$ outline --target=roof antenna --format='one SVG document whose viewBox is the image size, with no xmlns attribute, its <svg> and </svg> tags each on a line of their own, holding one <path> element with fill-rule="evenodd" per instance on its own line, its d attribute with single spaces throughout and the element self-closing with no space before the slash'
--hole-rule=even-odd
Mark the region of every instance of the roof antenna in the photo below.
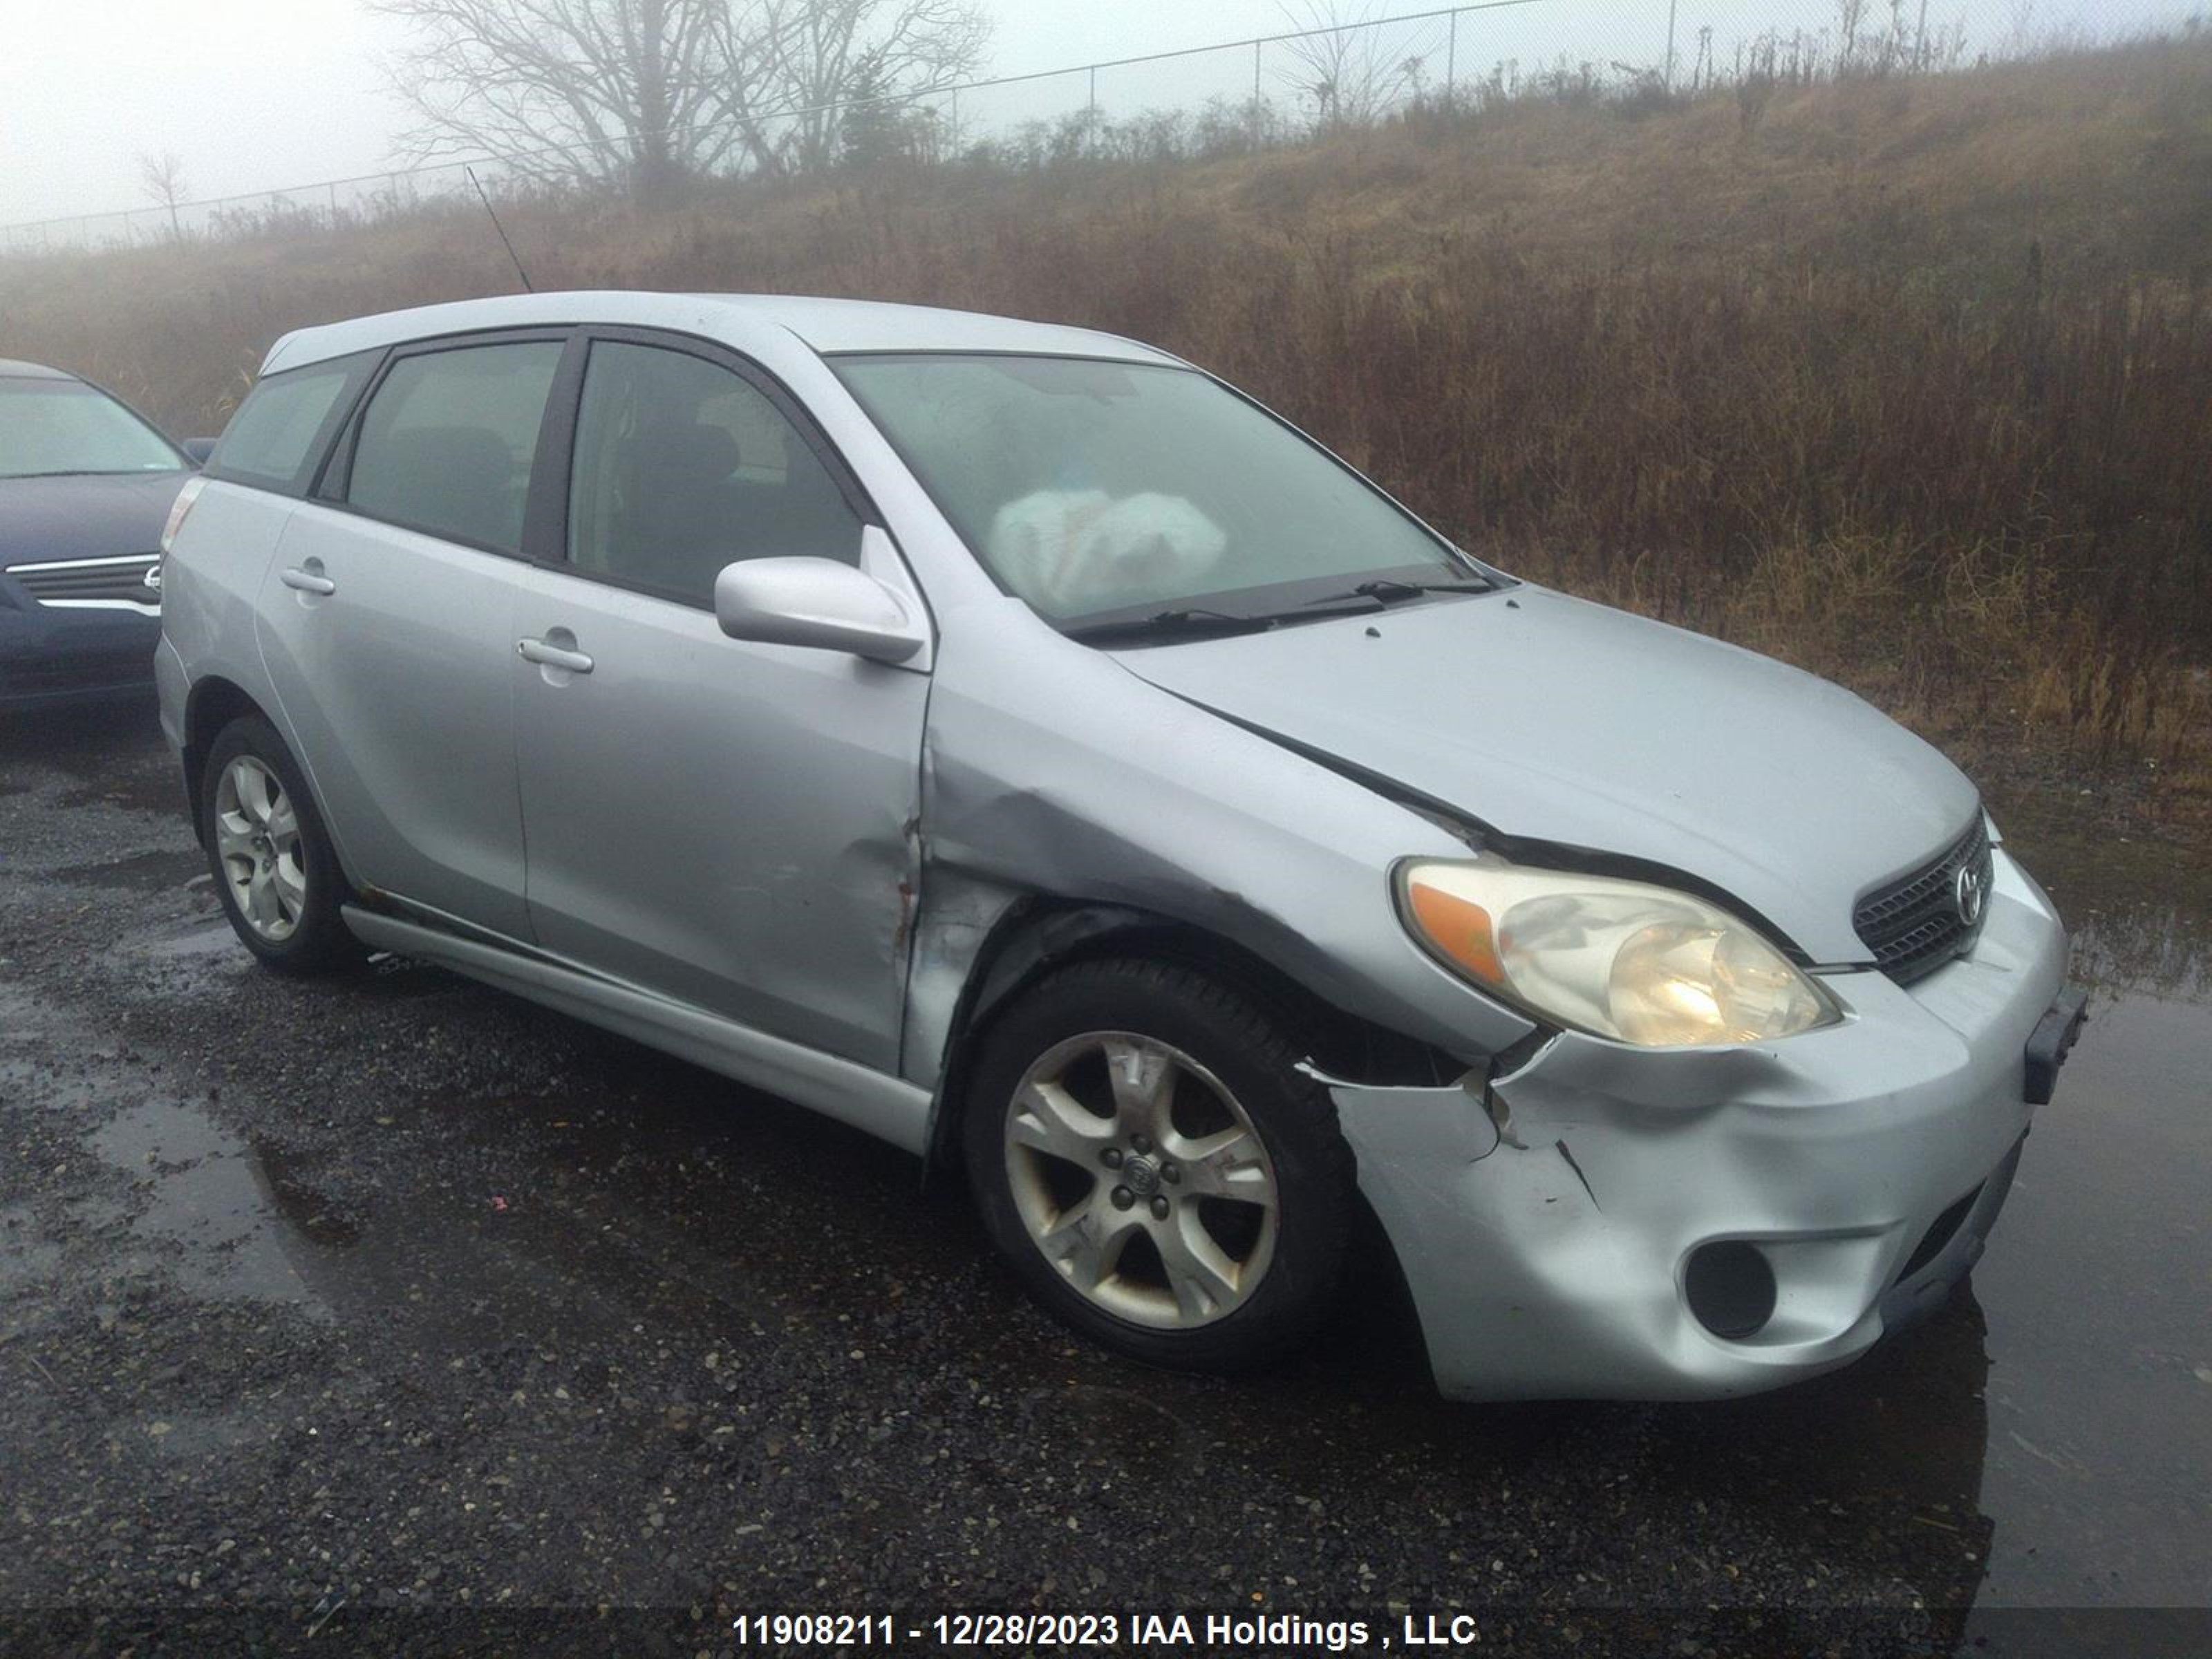
<svg viewBox="0 0 2212 1659">
<path fill-rule="evenodd" d="M 534 294 L 535 289 L 521 261 L 490 203 L 471 166 L 465 165 L 465 170 L 493 223 L 495 229 L 514 265 L 525 291 Z"/>
</svg>

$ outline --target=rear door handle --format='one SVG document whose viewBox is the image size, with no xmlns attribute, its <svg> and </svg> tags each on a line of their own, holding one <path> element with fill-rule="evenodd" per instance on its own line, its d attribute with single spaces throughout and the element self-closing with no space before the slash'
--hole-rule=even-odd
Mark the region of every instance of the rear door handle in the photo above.
<svg viewBox="0 0 2212 1659">
<path fill-rule="evenodd" d="M 576 674 L 587 674 L 592 672 L 595 660 L 586 653 L 550 644 L 542 639 L 526 638 L 518 641 L 517 652 L 524 659 L 538 665 L 559 668 Z"/>
<path fill-rule="evenodd" d="M 281 574 L 281 580 L 287 586 L 303 592 L 321 596 L 329 596 L 337 592 L 337 583 L 317 572 L 296 567 L 285 568 Z"/>
</svg>

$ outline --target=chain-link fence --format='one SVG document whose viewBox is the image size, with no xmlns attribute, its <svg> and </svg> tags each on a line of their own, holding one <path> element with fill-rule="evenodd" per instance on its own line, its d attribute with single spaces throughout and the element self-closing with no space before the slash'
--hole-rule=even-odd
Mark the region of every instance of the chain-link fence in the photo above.
<svg viewBox="0 0 2212 1659">
<path fill-rule="evenodd" d="M 1838 76 L 1941 73 L 2049 49 L 2094 46 L 2135 35 L 2194 33 L 2207 27 L 2205 0 L 1491 0 L 1478 3 L 781 113 L 769 118 L 716 173 L 957 161 L 1030 167 L 1093 158 L 1151 159 L 1213 156 L 1298 142 L 1427 109 L 1460 110 L 1519 99 L 1668 100 L 1733 85 L 1796 85 Z M 628 158 L 567 149 L 445 162 L 246 195 L 0 226 L 0 255 L 325 229 L 448 207 L 476 210 L 479 189 L 495 201 L 575 187 L 579 179 L 620 179 Z"/>
</svg>

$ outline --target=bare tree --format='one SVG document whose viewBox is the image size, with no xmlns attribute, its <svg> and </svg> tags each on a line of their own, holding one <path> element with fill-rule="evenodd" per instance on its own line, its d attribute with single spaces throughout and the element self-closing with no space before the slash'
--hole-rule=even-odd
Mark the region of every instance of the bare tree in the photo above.
<svg viewBox="0 0 2212 1659">
<path fill-rule="evenodd" d="M 390 67 L 392 83 L 420 120 L 404 148 L 422 162 L 469 155 L 493 157 L 523 177 L 544 182 L 618 183 L 645 197 L 661 191 L 684 173 L 712 166 L 729 147 L 729 136 L 706 131 L 720 109 L 715 90 L 725 0 L 371 0 L 372 9 L 412 25 L 415 39 Z"/>
<path fill-rule="evenodd" d="M 1401 97 L 1418 90 L 1425 64 L 1419 56 L 1391 60 L 1379 49 L 1377 24 L 1387 21 L 1380 0 L 1278 0 L 1282 14 L 1294 29 L 1309 32 L 1284 44 L 1295 65 L 1291 78 L 1297 91 L 1315 103 L 1316 125 L 1323 129 L 1372 125 Z"/>
<path fill-rule="evenodd" d="M 1837 0 L 1839 46 L 1838 60 L 1839 70 L 1856 67 L 1861 43 L 1861 33 L 1866 22 L 1867 0 Z"/>
<path fill-rule="evenodd" d="M 187 191 L 182 160 L 175 152 L 165 150 L 157 155 L 150 152 L 140 152 L 137 159 L 143 187 L 149 198 L 167 210 L 173 240 L 182 240 L 179 210 Z"/>
<path fill-rule="evenodd" d="M 872 58 L 864 61 L 849 87 L 849 99 L 838 108 L 836 144 L 839 161 L 847 168 L 866 169 L 940 160 L 951 137 L 939 109 L 908 94 L 900 94 L 887 87 Z"/>
<path fill-rule="evenodd" d="M 787 110 L 794 112 L 782 149 L 788 165 L 803 169 L 817 169 L 836 158 L 853 100 L 908 100 L 916 91 L 951 84 L 973 75 L 981 62 L 991 29 L 988 18 L 969 0 L 760 0 L 761 24 L 756 36 L 769 58 L 769 76 Z"/>
<path fill-rule="evenodd" d="M 368 0 L 373 9 L 413 26 L 414 40 L 391 67 L 394 86 L 420 121 L 407 146 L 418 161 L 485 155 L 538 182 L 619 185 L 650 198 L 684 178 L 744 166 L 771 172 L 834 161 L 841 110 L 859 87 L 889 95 L 974 69 L 988 27 L 967 0 Z"/>
</svg>

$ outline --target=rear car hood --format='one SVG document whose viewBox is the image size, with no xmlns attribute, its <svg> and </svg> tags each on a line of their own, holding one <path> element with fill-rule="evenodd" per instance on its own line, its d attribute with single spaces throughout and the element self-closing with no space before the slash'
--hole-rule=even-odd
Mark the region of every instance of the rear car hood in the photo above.
<svg viewBox="0 0 2212 1659">
<path fill-rule="evenodd" d="M 1816 963 L 1867 962 L 1850 918 L 1859 896 L 1929 860 L 1958 838 L 1980 810 L 1975 787 L 1936 750 L 1841 688 L 1750 652 L 1557 592 L 1528 588 L 1258 635 L 1121 651 L 1117 660 L 1144 680 L 1276 739 L 1377 777 L 1464 814 L 1505 837 L 1627 858 L 1686 873 L 1721 891 Z"/>
</svg>

